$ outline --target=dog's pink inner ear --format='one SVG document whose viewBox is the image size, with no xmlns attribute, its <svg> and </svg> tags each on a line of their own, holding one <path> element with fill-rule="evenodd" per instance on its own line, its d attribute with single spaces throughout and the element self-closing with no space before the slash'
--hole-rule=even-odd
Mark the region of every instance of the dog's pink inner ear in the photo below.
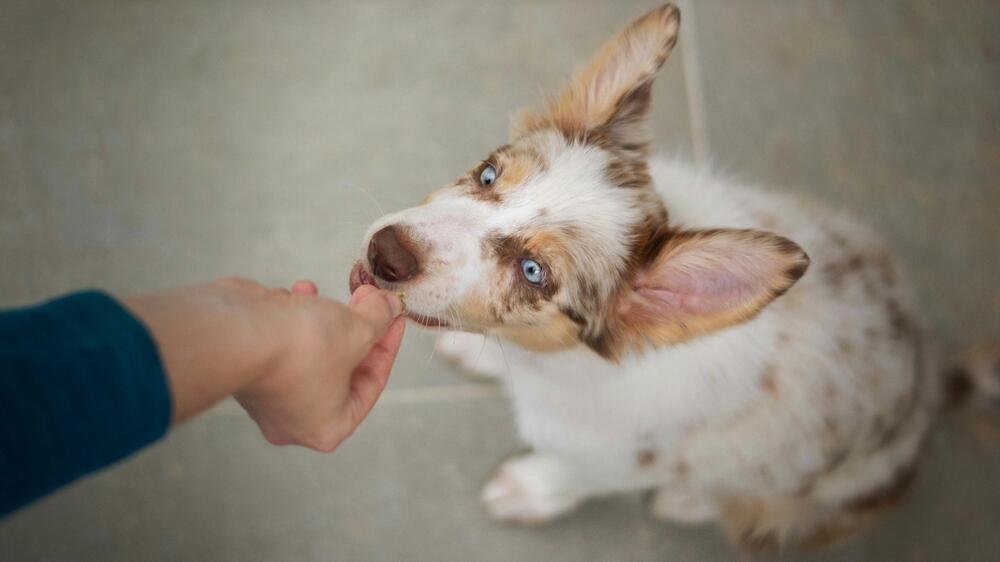
<svg viewBox="0 0 1000 562">
<path fill-rule="evenodd" d="M 708 269 L 703 271 L 668 271 L 653 279 L 643 279 L 644 284 L 637 287 L 638 294 L 646 299 L 652 309 L 651 312 L 663 313 L 711 314 L 737 307 L 762 290 L 764 285 L 761 279 L 749 272 L 723 269 L 717 270 Z"/>
<path fill-rule="evenodd" d="M 774 298 L 789 288 L 804 273 L 809 259 L 798 246 L 784 238 L 764 232 L 740 230 L 718 230 L 675 233 L 652 263 L 636 276 L 632 298 L 628 300 L 623 312 L 647 321 L 679 321 L 723 315 L 745 318 L 754 314 Z"/>
</svg>

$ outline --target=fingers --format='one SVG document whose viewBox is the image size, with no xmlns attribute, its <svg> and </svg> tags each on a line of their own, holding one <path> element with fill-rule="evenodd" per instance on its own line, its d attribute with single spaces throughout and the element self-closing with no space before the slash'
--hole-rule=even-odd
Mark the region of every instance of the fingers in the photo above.
<svg viewBox="0 0 1000 562">
<path fill-rule="evenodd" d="M 378 292 L 378 288 L 372 285 L 361 285 L 352 294 L 349 300 L 348 305 L 352 307 L 352 308 L 370 295 L 374 293 Z"/>
<path fill-rule="evenodd" d="M 372 286 L 366 285 L 358 288 L 351 297 L 348 306 L 367 323 L 374 332 L 369 339 L 372 344 L 383 336 L 393 322 L 403 312 L 403 305 L 400 299 L 393 293 L 378 289 Z"/>
<path fill-rule="evenodd" d="M 252 280 L 235 276 L 229 276 L 216 279 L 215 284 L 247 288 L 254 288 L 254 289 L 262 287 L 260 284 Z"/>
<path fill-rule="evenodd" d="M 318 295 L 318 288 L 312 281 L 306 280 L 301 280 L 294 282 L 291 288 L 291 292 L 297 294 Z"/>
<path fill-rule="evenodd" d="M 318 288 L 312 281 L 304 280 L 294 282 L 290 290 L 283 287 L 278 287 L 269 289 L 270 295 L 283 296 L 290 296 L 294 294 L 314 296 L 318 296 Z"/>
<path fill-rule="evenodd" d="M 386 332 L 357 367 L 352 375 L 351 386 L 351 406 L 353 410 L 353 422 L 358 425 L 365 417 L 375 404 L 387 383 L 393 365 L 399 350 L 405 329 L 405 319 L 400 317 L 395 319 Z"/>
</svg>

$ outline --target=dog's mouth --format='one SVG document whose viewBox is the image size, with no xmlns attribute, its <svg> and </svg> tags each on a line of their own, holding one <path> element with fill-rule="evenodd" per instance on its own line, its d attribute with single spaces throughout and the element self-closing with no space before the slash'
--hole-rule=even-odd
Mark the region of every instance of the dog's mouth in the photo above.
<svg viewBox="0 0 1000 562">
<path fill-rule="evenodd" d="M 375 277 L 366 270 L 361 261 L 358 261 L 352 268 L 349 278 L 349 288 L 352 295 L 361 285 L 371 285 L 379 288 L 379 286 Z"/>
<path fill-rule="evenodd" d="M 349 280 L 349 286 L 351 294 L 363 285 L 371 285 L 380 288 L 387 288 L 381 286 L 375 276 L 368 272 L 360 260 L 353 267 L 350 273 Z M 425 327 L 438 328 L 448 327 L 447 322 L 434 317 L 421 314 L 411 310 L 407 310 L 406 317 Z"/>
</svg>

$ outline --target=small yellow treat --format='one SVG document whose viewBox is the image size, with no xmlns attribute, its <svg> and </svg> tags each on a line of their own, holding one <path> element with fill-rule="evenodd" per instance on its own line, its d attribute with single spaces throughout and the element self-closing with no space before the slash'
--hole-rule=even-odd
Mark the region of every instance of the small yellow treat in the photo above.
<svg viewBox="0 0 1000 562">
<path fill-rule="evenodd" d="M 407 306 L 405 300 L 405 292 L 401 291 L 398 291 L 394 293 L 400 300 L 402 304 L 402 310 L 401 315 L 405 315 L 407 312 Z"/>
</svg>

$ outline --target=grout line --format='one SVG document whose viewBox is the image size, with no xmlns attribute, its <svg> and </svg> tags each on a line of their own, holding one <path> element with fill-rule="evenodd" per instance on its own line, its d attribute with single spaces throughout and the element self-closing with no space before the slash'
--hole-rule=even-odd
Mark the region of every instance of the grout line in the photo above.
<svg viewBox="0 0 1000 562">
<path fill-rule="evenodd" d="M 684 73 L 689 112 L 689 122 L 695 159 L 699 164 L 703 165 L 707 163 L 709 155 L 709 143 L 703 93 L 700 56 L 697 45 L 696 22 L 694 3 L 690 0 L 677 0 L 681 8 L 683 30 L 680 36 L 682 44 L 682 68 Z"/>
<path fill-rule="evenodd" d="M 452 385 L 420 387 L 411 387 L 391 390 L 380 399 L 379 403 L 385 405 L 402 405 L 439 402 L 454 402 L 466 400 L 498 397 L 502 395 L 499 385 L 483 383 L 461 383 Z"/>
<path fill-rule="evenodd" d="M 420 387 L 408 387 L 386 391 L 378 401 L 378 405 L 387 406 L 459 402 L 467 400 L 501 397 L 502 393 L 499 385 L 487 383 L 461 383 L 456 384 Z M 204 417 L 226 417 L 233 416 L 246 417 L 245 412 L 234 399 L 227 399 L 201 416 Z"/>
</svg>

